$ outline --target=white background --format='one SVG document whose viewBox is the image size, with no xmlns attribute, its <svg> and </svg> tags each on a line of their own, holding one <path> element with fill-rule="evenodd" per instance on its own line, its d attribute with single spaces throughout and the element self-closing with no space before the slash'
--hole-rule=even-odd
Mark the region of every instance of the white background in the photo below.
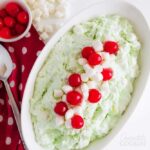
<svg viewBox="0 0 150 150">
<path fill-rule="evenodd" d="M 132 115 L 130 119 L 128 120 L 126 124 L 120 132 L 104 149 L 105 150 L 150 150 L 150 80 L 147 87 L 147 88 L 135 111 Z M 68 18 L 70 18 L 82 10 L 82 9 L 87 7 L 90 6 L 95 3 L 100 1 L 102 0 L 68 0 L 70 3 L 70 8 L 71 16 Z M 134 3 L 139 6 L 142 10 L 150 24 L 150 0 L 129 0 L 133 3 Z"/>
</svg>

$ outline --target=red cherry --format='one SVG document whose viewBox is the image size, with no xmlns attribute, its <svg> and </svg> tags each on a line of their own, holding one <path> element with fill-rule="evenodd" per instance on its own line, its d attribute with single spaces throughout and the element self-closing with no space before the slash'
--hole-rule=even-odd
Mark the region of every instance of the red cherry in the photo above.
<svg viewBox="0 0 150 150">
<path fill-rule="evenodd" d="M 62 101 L 61 101 L 57 103 L 56 104 L 56 105 L 54 109 L 55 113 L 61 116 L 64 116 L 66 113 L 68 109 L 68 107 L 66 103 Z"/>
<path fill-rule="evenodd" d="M 91 54 L 95 53 L 95 51 L 93 47 L 84 47 L 82 50 L 82 57 L 88 59 L 90 55 L 93 55 Z"/>
<path fill-rule="evenodd" d="M 15 31 L 13 27 L 11 30 L 11 34 L 14 38 L 15 37 L 19 34 L 16 32 L 16 29 Z"/>
<path fill-rule="evenodd" d="M 3 18 L 7 16 L 7 13 L 5 9 L 1 9 L 3 10 L 0 10 L 0 17 L 2 17 Z"/>
<path fill-rule="evenodd" d="M 79 92 L 75 91 L 71 91 L 67 93 L 67 98 L 66 98 L 68 103 L 70 103 L 70 104 L 75 106 L 80 104 L 82 101 L 82 96 Z"/>
<path fill-rule="evenodd" d="M 99 102 L 102 96 L 100 92 L 96 89 L 90 89 L 89 91 L 89 95 L 88 99 L 90 103 L 95 103 Z"/>
<path fill-rule="evenodd" d="M 26 27 L 24 27 L 24 26 L 20 24 L 16 24 L 15 29 L 15 31 L 19 34 L 21 34 L 25 31 Z"/>
<path fill-rule="evenodd" d="M 28 14 L 24 11 L 23 11 L 19 13 L 17 17 L 18 21 L 22 24 L 27 24 L 28 22 Z"/>
<path fill-rule="evenodd" d="M 15 22 L 14 18 L 8 16 L 4 18 L 4 21 L 5 25 L 9 27 L 13 27 L 14 26 L 16 22 Z"/>
<path fill-rule="evenodd" d="M 113 70 L 110 68 L 104 68 L 102 72 L 103 77 L 103 81 L 106 81 L 111 79 L 113 75 Z"/>
<path fill-rule="evenodd" d="M 9 28 L 7 27 L 2 27 L 4 28 L 0 29 L 0 37 L 3 38 L 7 39 L 11 38 L 11 32 Z"/>
<path fill-rule="evenodd" d="M 68 79 L 69 85 L 73 87 L 77 87 L 81 85 L 82 82 L 80 74 L 74 73 L 75 74 L 71 74 Z"/>
<path fill-rule="evenodd" d="M 0 27 L 1 29 L 4 25 L 3 21 L 0 17 Z"/>
<path fill-rule="evenodd" d="M 102 60 L 102 58 L 99 54 L 95 53 L 91 55 L 90 56 L 88 60 L 89 65 L 93 66 L 101 64 Z"/>
<path fill-rule="evenodd" d="M 84 122 L 83 118 L 79 115 L 74 115 L 71 119 L 71 123 L 72 127 L 76 129 L 80 129 L 84 126 Z"/>
<path fill-rule="evenodd" d="M 109 53 L 112 54 L 117 54 L 118 50 L 119 50 L 119 46 L 117 42 L 111 41 L 106 41 L 104 44 L 104 51 Z"/>
<path fill-rule="evenodd" d="M 9 15 L 14 17 L 15 16 L 19 13 L 20 9 L 19 5 L 18 4 L 14 2 L 11 2 L 6 5 L 6 10 Z"/>
</svg>

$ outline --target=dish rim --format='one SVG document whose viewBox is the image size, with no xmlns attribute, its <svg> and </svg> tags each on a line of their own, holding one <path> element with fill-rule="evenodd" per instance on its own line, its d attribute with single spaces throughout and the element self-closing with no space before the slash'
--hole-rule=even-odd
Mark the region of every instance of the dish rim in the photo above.
<svg viewBox="0 0 150 150">
<path fill-rule="evenodd" d="M 28 110 L 29 112 L 29 97 L 31 97 L 31 92 L 33 95 L 33 89 L 31 89 L 31 84 L 33 88 L 34 86 L 34 82 L 36 78 L 38 73 L 41 68 L 42 65 L 45 61 L 48 55 L 53 47 L 62 36 L 74 25 L 75 20 L 78 20 L 79 16 L 87 11 L 88 8 L 87 8 L 83 10 L 75 16 L 68 22 L 64 25 L 64 27 L 59 30 L 49 41 L 45 46 L 43 49 L 42 53 L 40 55 L 37 59 L 31 71 L 27 81 L 26 87 L 24 93 L 22 106 L 21 115 L 21 120 L 23 132 L 23 134 L 25 141 L 26 145 L 31 147 L 32 144 L 30 144 L 29 136 L 27 136 L 26 129 L 27 128 L 25 124 L 24 125 L 24 121 L 25 117 L 26 119 L 28 118 L 24 116 L 28 106 Z M 131 108 L 130 111 L 128 107 L 128 109 L 124 115 L 121 118 L 119 122 L 115 127 L 111 133 L 108 133 L 110 134 L 103 139 L 107 139 L 106 140 L 102 140 L 100 141 L 104 144 L 100 144 L 100 147 L 104 147 L 105 146 L 120 132 L 123 127 L 127 122 L 135 110 L 137 105 L 139 102 L 141 98 L 144 93 L 144 89 L 145 89 L 147 85 L 146 84 L 142 86 L 144 87 L 144 88 L 141 93 L 139 98 L 135 104 L 137 104 L 131 107 L 131 102 L 129 107 Z M 148 33 L 150 33 L 149 27 L 145 16 L 143 14 L 141 10 L 135 5 L 127 1 L 111 0 L 104 0 L 106 1 L 99 2 L 89 7 L 91 9 L 95 7 L 97 6 L 95 5 L 101 5 L 105 3 L 114 3 L 117 5 L 121 4 L 122 5 L 127 5 L 130 7 L 134 8 L 134 11 L 137 11 L 144 20 L 144 23 L 143 23 L 147 29 Z M 39 147 L 36 147 L 36 150 L 45 150 L 34 140 L 37 146 Z M 32 127 L 32 133 L 33 131 L 33 127 L 30 118 L 30 124 Z M 148 72 L 147 79 L 148 81 L 150 69 Z M 28 114 L 29 120 L 30 116 L 30 114 L 31 113 L 27 112 Z M 80 21 L 77 21 L 78 23 L 83 21 L 84 20 Z M 129 116 L 129 110 L 131 114 Z M 118 132 L 116 133 L 112 132 L 114 131 Z M 91 150 L 91 146 L 88 148 Z M 91 17 L 94 18 L 94 17 L 95 16 Z M 92 145 L 94 144 L 89 144 Z"/>
</svg>

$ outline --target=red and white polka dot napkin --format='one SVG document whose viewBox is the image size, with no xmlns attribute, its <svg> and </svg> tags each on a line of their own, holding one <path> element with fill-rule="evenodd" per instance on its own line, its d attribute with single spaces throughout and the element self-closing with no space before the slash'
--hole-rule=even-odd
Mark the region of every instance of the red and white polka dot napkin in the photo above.
<svg viewBox="0 0 150 150">
<path fill-rule="evenodd" d="M 24 38 L 19 41 L 12 43 L 1 43 L 8 51 L 12 59 L 13 63 L 13 71 L 9 79 L 9 83 L 19 109 L 20 109 L 23 93 L 28 76 L 33 65 L 37 57 L 44 46 L 44 45 L 43 41 L 41 41 L 37 32 L 33 26 L 32 27 L 29 32 Z M 9 102 L 7 94 L 2 82 L 0 80 L 0 150 L 23 150 L 23 149 L 15 121 L 13 115 Z"/>
</svg>

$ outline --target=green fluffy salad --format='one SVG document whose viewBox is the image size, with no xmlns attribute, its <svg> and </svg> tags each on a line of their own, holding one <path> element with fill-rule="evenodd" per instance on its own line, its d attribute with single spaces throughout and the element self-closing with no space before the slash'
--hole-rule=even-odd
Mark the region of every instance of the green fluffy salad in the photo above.
<svg viewBox="0 0 150 150">
<path fill-rule="evenodd" d="M 127 19 L 117 15 L 109 15 L 95 18 L 81 23 L 74 26 L 67 32 L 61 38 L 52 49 L 40 70 L 36 78 L 33 95 L 30 101 L 30 111 L 36 142 L 46 150 L 69 150 L 82 149 L 88 146 L 92 142 L 97 139 L 100 139 L 107 135 L 114 127 L 125 111 L 131 100 L 131 98 L 134 88 L 134 82 L 139 74 L 139 68 L 138 59 L 141 45 L 134 31 L 133 27 Z M 96 47 L 98 55 L 101 55 L 102 59 L 99 65 L 93 66 L 88 65 L 89 60 L 84 59 L 81 53 L 83 48 L 88 46 L 91 47 Z M 76 106 L 68 104 L 66 96 L 68 91 L 73 89 L 81 92 L 82 98 L 82 102 Z M 81 74 L 82 86 L 74 88 L 68 85 L 67 77 L 74 72 Z M 105 52 L 103 48 L 104 41 L 115 41 L 120 46 L 116 54 Z M 88 101 L 88 97 L 85 93 L 87 88 L 88 90 L 91 88 L 96 88 L 101 95 L 99 101 L 92 103 Z M 67 115 L 58 115 L 55 110 L 56 104 L 60 101 L 65 102 L 69 111 Z M 103 68 L 110 68 L 114 71 L 111 80 L 104 81 L 104 77 L 102 72 Z M 80 114 L 83 120 L 77 119 L 78 121 L 82 121 L 82 125 L 80 124 L 72 123 L 70 118 L 74 115 L 72 114 Z M 95 71 L 98 67 L 100 73 L 93 75 L 96 71 Z M 89 74 L 86 74 L 87 69 Z"/>
</svg>

